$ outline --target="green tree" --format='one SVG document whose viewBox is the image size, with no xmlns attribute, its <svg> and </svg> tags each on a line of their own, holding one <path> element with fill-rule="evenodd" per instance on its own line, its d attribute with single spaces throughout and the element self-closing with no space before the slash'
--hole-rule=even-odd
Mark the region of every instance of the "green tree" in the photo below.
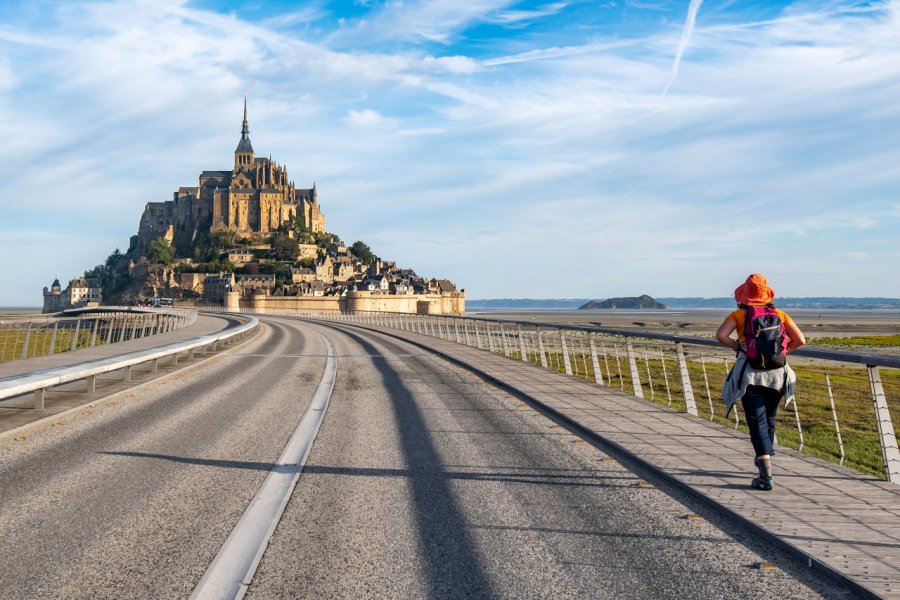
<svg viewBox="0 0 900 600">
<path fill-rule="evenodd" d="M 272 245 L 273 254 L 277 259 L 287 261 L 294 261 L 299 254 L 299 250 L 297 241 L 291 238 L 285 233 L 278 233 L 273 236 Z"/>
<path fill-rule="evenodd" d="M 154 262 L 165 265 L 168 265 L 173 263 L 175 259 L 175 250 L 171 245 L 164 237 L 161 236 L 154 239 L 150 245 L 150 259 Z"/>
<path fill-rule="evenodd" d="M 356 241 L 350 248 L 353 255 L 360 259 L 363 263 L 368 264 L 375 258 L 375 256 L 368 245 L 362 241 Z"/>
</svg>

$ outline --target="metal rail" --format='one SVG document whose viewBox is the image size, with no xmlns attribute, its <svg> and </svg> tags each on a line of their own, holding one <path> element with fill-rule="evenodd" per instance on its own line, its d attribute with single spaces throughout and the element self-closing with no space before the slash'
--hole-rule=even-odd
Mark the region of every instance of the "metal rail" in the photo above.
<svg viewBox="0 0 900 600">
<path fill-rule="evenodd" d="M 216 351 L 221 343 L 229 344 L 245 338 L 258 326 L 258 319 L 249 317 L 247 322 L 236 327 L 212 334 L 147 350 L 138 351 L 111 358 L 99 359 L 78 364 L 0 379 L 0 400 L 34 392 L 33 408 L 43 410 L 45 392 L 52 387 L 80 380 L 87 380 L 87 391 L 94 393 L 97 376 L 122 369 L 124 380 L 130 381 L 132 367 L 152 361 L 152 369 L 155 373 L 160 359 L 171 357 L 174 365 L 178 363 L 179 355 L 188 351 L 192 357 L 199 351 L 205 352 L 208 347 Z"/>
<path fill-rule="evenodd" d="M 197 311 L 192 309 L 131 309 L 127 307 L 101 307 L 64 312 L 63 318 L 47 317 L 25 320 L 0 322 L 0 363 L 67 352 L 169 332 L 193 324 L 197 318 Z"/>
</svg>

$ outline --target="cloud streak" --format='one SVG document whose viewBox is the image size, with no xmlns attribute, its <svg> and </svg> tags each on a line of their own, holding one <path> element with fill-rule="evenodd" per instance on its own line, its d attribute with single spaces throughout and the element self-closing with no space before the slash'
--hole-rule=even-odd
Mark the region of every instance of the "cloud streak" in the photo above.
<svg viewBox="0 0 900 600">
<path fill-rule="evenodd" d="M 692 38 L 698 12 L 702 4 L 703 0 L 690 0 L 688 11 L 684 26 L 680 37 L 668 82 L 667 82 L 662 94 L 665 98 L 670 87 L 677 78 L 678 72 L 683 55 Z"/>
</svg>

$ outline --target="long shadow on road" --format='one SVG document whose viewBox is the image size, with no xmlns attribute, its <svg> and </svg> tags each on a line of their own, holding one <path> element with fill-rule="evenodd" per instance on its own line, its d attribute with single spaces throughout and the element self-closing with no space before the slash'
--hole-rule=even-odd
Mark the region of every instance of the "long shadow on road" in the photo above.
<svg viewBox="0 0 900 600">
<path fill-rule="evenodd" d="M 396 371 L 374 346 L 361 337 L 345 330 L 340 330 L 372 355 L 372 361 L 381 376 L 384 389 L 389 390 L 393 412 L 400 438 L 400 444 L 407 463 L 418 535 L 421 547 L 420 555 L 426 568 L 429 595 L 433 597 L 452 597 L 492 596 L 489 582 L 467 530 L 467 526 L 448 483 L 448 479 L 422 414 L 413 394 Z"/>
</svg>

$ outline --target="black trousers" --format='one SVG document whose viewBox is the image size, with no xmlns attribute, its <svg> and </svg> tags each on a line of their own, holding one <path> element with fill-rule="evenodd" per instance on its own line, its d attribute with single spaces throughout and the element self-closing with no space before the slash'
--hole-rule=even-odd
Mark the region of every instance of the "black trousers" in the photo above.
<svg viewBox="0 0 900 600">
<path fill-rule="evenodd" d="M 749 429 L 750 437 L 756 456 L 772 454 L 775 435 L 776 417 L 777 411 L 782 395 L 780 390 L 759 386 L 750 385 L 741 399 Z"/>
</svg>

